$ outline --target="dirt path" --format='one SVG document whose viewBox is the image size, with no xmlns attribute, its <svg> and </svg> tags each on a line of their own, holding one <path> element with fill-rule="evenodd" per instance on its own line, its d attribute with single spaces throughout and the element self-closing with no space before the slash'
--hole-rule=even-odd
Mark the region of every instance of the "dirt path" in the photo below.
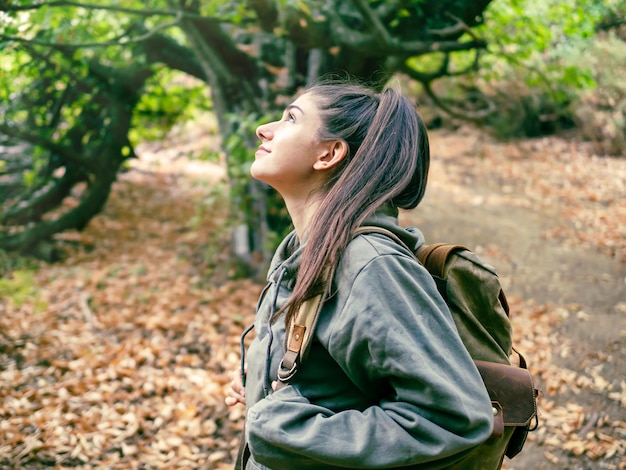
<svg viewBox="0 0 626 470">
<path fill-rule="evenodd" d="M 615 455 L 593 455 L 595 435 L 584 436 L 587 430 L 601 432 L 603 416 L 623 424 L 626 419 L 625 383 L 626 365 L 622 359 L 626 356 L 626 264 L 594 247 L 578 244 L 570 245 L 546 236 L 573 222 L 563 218 L 570 205 L 557 199 L 553 204 L 528 204 L 525 188 L 541 186 L 542 181 L 521 179 L 504 183 L 498 160 L 476 158 L 473 165 L 460 149 L 467 148 L 467 139 L 458 141 L 450 134 L 434 134 L 432 139 L 433 153 L 432 183 L 422 206 L 414 213 L 404 216 L 404 223 L 418 226 L 424 231 L 427 241 L 446 241 L 468 245 L 497 267 L 508 295 L 519 298 L 519 305 L 529 302 L 546 305 L 547 314 L 555 317 L 551 333 L 551 368 L 544 369 L 541 362 L 544 357 L 533 350 L 524 350 L 532 365 L 542 373 L 537 379 L 544 394 L 542 401 L 549 404 L 550 412 L 543 414 L 542 424 L 561 425 L 550 421 L 554 409 L 572 410 L 571 416 L 579 415 L 580 426 L 554 440 L 547 432 L 532 435 L 523 453 L 506 464 L 509 469 L 624 469 L 625 428 L 615 429 L 610 438 L 614 443 Z M 533 344 L 534 338 L 523 312 L 512 311 L 514 327 Z M 555 371 L 567 373 L 574 386 L 554 387 L 546 377 Z M 600 382 L 595 386 L 579 388 L 578 384 L 585 379 Z M 564 449 L 585 453 L 576 457 Z M 622 393 L 618 400 L 607 397 L 611 394 Z M 581 441 L 577 448 L 573 447 L 572 437 Z M 595 171 L 590 161 L 588 172 Z M 555 164 L 555 172 L 563 170 Z"/>
</svg>

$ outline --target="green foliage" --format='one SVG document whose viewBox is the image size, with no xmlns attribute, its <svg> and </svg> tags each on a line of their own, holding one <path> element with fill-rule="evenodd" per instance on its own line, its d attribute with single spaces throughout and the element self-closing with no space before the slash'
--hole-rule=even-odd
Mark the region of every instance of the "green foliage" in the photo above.
<svg viewBox="0 0 626 470">
<path fill-rule="evenodd" d="M 228 155 L 228 177 L 231 184 L 231 196 L 234 200 L 235 208 L 243 214 L 248 213 L 253 202 L 249 193 L 246 189 L 250 178 L 250 168 L 254 158 L 256 128 L 263 123 L 271 120 L 264 116 L 259 116 L 255 114 L 251 114 L 244 116 L 229 113 L 226 117 L 233 129 L 236 129 L 225 141 L 223 145 L 225 151 Z"/>
<path fill-rule="evenodd" d="M 0 298 L 4 298 L 9 299 L 14 305 L 19 306 L 27 302 L 32 302 L 37 312 L 43 311 L 47 307 L 46 303 L 42 300 L 32 272 L 23 270 L 15 270 L 10 278 L 0 278 Z"/>
<path fill-rule="evenodd" d="M 491 4 L 485 14 L 485 24 L 479 33 L 489 42 L 489 53 L 483 57 L 481 69 L 471 79 L 492 98 L 498 106 L 498 115 L 489 121 L 497 135 L 504 137 L 535 136 L 556 131 L 564 127 L 571 127 L 574 122 L 573 105 L 583 93 L 598 86 L 598 74 L 595 65 L 583 59 L 587 54 L 590 41 L 594 41 L 597 25 L 608 12 L 619 4 L 624 4 L 623 0 L 499 0 Z"/>
<path fill-rule="evenodd" d="M 593 71 L 592 76 L 597 86 L 582 90 L 577 99 L 572 104 L 571 109 L 583 137 L 595 143 L 599 153 L 617 156 L 626 156 L 626 83 L 623 79 L 626 75 L 626 46 L 625 42 L 613 34 L 609 34 L 605 37 L 601 36 L 595 38 L 582 53 L 569 58 L 581 67 L 586 67 Z"/>
<path fill-rule="evenodd" d="M 167 134 L 175 123 L 193 121 L 196 114 L 210 110 L 212 107 L 206 83 L 160 65 L 157 71 L 146 84 L 140 100 L 134 111 L 132 128 L 129 134 L 129 139 L 134 146 L 144 141 L 153 141 L 164 140 Z"/>
</svg>

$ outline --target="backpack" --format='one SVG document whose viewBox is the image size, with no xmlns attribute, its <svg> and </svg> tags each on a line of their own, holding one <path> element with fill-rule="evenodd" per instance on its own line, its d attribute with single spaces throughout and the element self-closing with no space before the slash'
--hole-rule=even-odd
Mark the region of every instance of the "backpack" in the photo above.
<svg viewBox="0 0 626 470">
<path fill-rule="evenodd" d="M 365 226 L 357 228 L 353 235 L 376 233 L 388 236 L 411 251 L 432 276 L 454 319 L 459 335 L 478 369 L 492 401 L 494 424 L 492 436 L 448 469 L 500 469 L 505 455 L 511 459 L 520 453 L 524 445 L 528 432 L 536 429 L 538 424 L 536 398 L 539 392 L 535 387 L 524 357 L 512 347 L 512 331 L 509 315 L 509 306 L 495 270 L 467 248 L 458 245 L 438 244 L 420 246 L 415 252 L 389 230 L 375 226 Z M 319 312 L 324 301 L 321 294 L 304 303 L 289 328 L 286 351 L 280 365 L 278 375 L 281 387 L 287 384 L 297 371 L 299 365 L 306 357 Z M 510 358 L 513 352 L 518 356 L 518 364 L 512 364 Z"/>
<path fill-rule="evenodd" d="M 538 425 L 536 398 L 539 392 L 535 387 L 524 356 L 512 346 L 512 332 L 509 306 L 494 268 L 464 246 L 439 243 L 419 247 L 415 253 L 421 264 L 429 271 L 451 312 L 461 339 L 477 366 L 489 393 L 494 411 L 494 429 L 493 436 L 501 442 L 491 440 L 484 444 L 487 452 L 480 445 L 474 452 L 478 457 L 488 453 L 512 458 L 520 453 L 525 443 L 528 432 L 536 430 Z M 517 356 L 518 364 L 512 365 L 511 356 Z"/>
</svg>

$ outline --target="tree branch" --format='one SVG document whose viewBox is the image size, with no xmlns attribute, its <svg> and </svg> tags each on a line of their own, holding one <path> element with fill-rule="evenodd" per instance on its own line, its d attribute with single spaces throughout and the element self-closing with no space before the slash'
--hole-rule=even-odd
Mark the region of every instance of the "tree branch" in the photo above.
<svg viewBox="0 0 626 470">
<path fill-rule="evenodd" d="M 0 230 L 0 247 L 10 250 L 20 250 L 24 252 L 33 248 L 42 241 L 47 240 L 56 233 L 71 229 L 82 230 L 95 214 L 99 212 L 107 199 L 112 185 L 115 179 L 115 171 L 106 171 L 106 175 L 101 175 L 76 207 L 56 219 L 43 221 L 29 226 L 23 230 L 15 233 L 9 230 Z"/>
<path fill-rule="evenodd" d="M 336 10 L 328 10 L 329 22 L 329 29 L 336 43 L 343 46 L 347 46 L 355 50 L 368 50 L 373 51 L 376 47 L 376 43 L 372 35 L 363 33 L 352 28 L 351 28 L 345 23 Z"/>
<path fill-rule="evenodd" d="M 473 70 L 477 70 L 478 69 L 480 54 L 480 50 L 474 49 L 475 54 L 473 62 L 465 68 L 455 71 L 449 71 L 450 59 L 450 53 L 445 53 L 443 60 L 439 67 L 436 71 L 429 73 L 421 72 L 411 68 L 403 64 L 402 71 L 413 78 L 423 83 L 430 82 L 442 77 L 446 76 L 450 77 L 455 76 L 461 76 L 466 74 Z"/>
<path fill-rule="evenodd" d="M 5 0 L 0 0 L 0 11 L 7 11 L 5 12 L 36 10 L 45 6 L 51 8 L 65 6 L 93 10 L 100 10 L 117 12 L 145 17 L 154 16 L 178 16 L 179 10 L 163 9 L 137 9 L 112 5 L 107 5 L 88 3 L 66 0 L 58 0 L 43 2 L 35 4 L 19 5 L 11 5 Z M 203 16 L 192 12 L 183 12 L 185 18 L 198 19 Z"/>
<path fill-rule="evenodd" d="M 383 2 L 376 8 L 376 13 L 379 18 L 384 18 L 391 14 L 395 10 L 397 10 L 401 3 L 397 0 L 390 0 Z"/>
<path fill-rule="evenodd" d="M 48 185 L 37 193 L 27 201 L 19 201 L 0 215 L 0 223 L 4 224 L 23 225 L 41 220 L 42 214 L 56 207 L 70 192 L 78 178 L 66 169 L 66 173 L 60 178 L 55 179 Z"/>
<path fill-rule="evenodd" d="M 68 161 L 80 164 L 89 167 L 87 159 L 78 156 L 68 148 L 50 141 L 39 135 L 33 133 L 17 130 L 17 126 L 0 123 L 0 132 L 20 140 L 28 142 L 32 144 L 40 146 L 51 152 L 58 155 Z"/>
<path fill-rule="evenodd" d="M 207 80 L 206 74 L 197 57 L 190 48 L 182 45 L 177 42 L 172 38 L 161 34 L 157 34 L 148 39 L 142 44 L 147 58 L 148 63 L 160 62 L 173 69 L 184 72 L 203 81 Z"/>
<path fill-rule="evenodd" d="M 474 40 L 478 40 L 478 38 L 468 25 L 462 20 L 456 16 L 446 11 L 446 16 L 450 17 L 457 22 L 453 25 L 448 27 L 437 29 L 431 29 L 427 31 L 430 34 L 444 38 L 457 37 L 463 33 L 468 33 Z"/>
<path fill-rule="evenodd" d="M 408 66 L 404 62 L 400 69 L 401 71 L 416 80 L 423 84 L 429 83 L 435 80 L 448 74 L 448 70 L 450 59 L 449 54 L 445 54 L 441 64 L 437 70 L 432 72 L 421 72 L 412 68 Z"/>
<path fill-rule="evenodd" d="M 425 92 L 438 107 L 451 116 L 467 120 L 479 121 L 491 115 L 495 110 L 495 106 L 493 102 L 482 95 L 480 100 L 485 104 L 484 108 L 477 111 L 470 111 L 464 110 L 462 113 L 459 106 L 458 110 L 449 105 L 446 101 L 437 95 L 432 88 L 432 82 L 439 78 L 465 75 L 472 70 L 477 69 L 480 55 L 480 51 L 476 49 L 473 63 L 462 69 L 457 71 L 449 71 L 450 59 L 450 54 L 446 53 L 439 68 L 436 71 L 428 73 L 418 71 L 404 64 L 401 68 L 402 72 L 421 83 Z"/>
<path fill-rule="evenodd" d="M 455 41 L 429 42 L 418 41 L 401 43 L 396 49 L 388 51 L 388 53 L 418 55 L 422 55 L 434 52 L 453 52 L 477 49 L 485 49 L 487 46 L 487 42 L 483 40 L 471 40 L 473 41 L 459 42 Z"/>
<path fill-rule="evenodd" d="M 473 40 L 464 42 L 452 41 L 442 41 L 438 42 L 426 41 L 403 41 L 391 36 L 379 18 L 364 0 L 352 0 L 366 22 L 374 32 L 366 34 L 349 27 L 343 20 L 337 10 L 328 10 L 330 27 L 334 34 L 334 38 L 337 43 L 357 51 L 367 52 L 371 56 L 401 55 L 408 56 L 416 56 L 436 52 L 448 52 L 478 49 L 483 49 L 487 47 L 486 41 L 479 39 L 471 32 Z M 470 30 L 465 24 L 463 30 Z M 457 18 L 458 23 L 462 21 Z"/>
<path fill-rule="evenodd" d="M 178 24 L 184 15 L 182 13 L 173 20 L 159 25 L 147 32 L 135 38 L 125 39 L 125 34 L 108 41 L 102 42 L 80 43 L 76 44 L 54 43 L 32 39 L 28 39 L 16 36 L 0 34 L 0 39 L 30 44 L 33 45 L 49 47 L 62 47 L 70 49 L 90 48 L 99 47 L 119 46 L 142 42 L 153 36 L 158 32 Z"/>
<path fill-rule="evenodd" d="M 352 0 L 352 1 L 367 23 L 373 31 L 372 33 L 376 39 L 376 42 L 383 47 L 385 47 L 393 43 L 393 41 L 386 28 L 382 23 L 379 18 L 372 10 L 367 2 L 363 0 Z"/>
<path fill-rule="evenodd" d="M 493 113 L 496 108 L 492 101 L 485 99 L 481 100 L 486 104 L 486 108 L 476 111 L 466 111 L 462 112 L 454 109 L 435 93 L 431 86 L 430 82 L 426 83 L 422 83 L 425 92 L 437 106 L 450 115 L 461 119 L 473 121 L 481 121 Z"/>
</svg>

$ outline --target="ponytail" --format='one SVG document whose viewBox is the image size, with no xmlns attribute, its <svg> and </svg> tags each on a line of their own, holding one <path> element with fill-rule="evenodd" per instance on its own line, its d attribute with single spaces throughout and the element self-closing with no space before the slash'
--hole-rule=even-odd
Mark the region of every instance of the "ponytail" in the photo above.
<svg viewBox="0 0 626 470">
<path fill-rule="evenodd" d="M 400 209 L 413 209 L 419 204 L 425 192 L 430 159 L 428 139 L 425 126 L 411 102 L 394 88 L 388 88 L 379 94 L 359 85 L 329 83 L 316 85 L 306 91 L 314 96 L 320 112 L 322 123 L 318 137 L 322 140 L 342 140 L 348 144 L 348 154 L 338 165 L 328 182 L 320 191 L 321 205 L 309 226 L 300 268 L 291 297 L 281 312 L 287 310 L 286 320 L 288 324 L 304 301 L 330 288 L 322 284 L 326 278 L 331 283 L 334 272 L 354 230 L 386 202 Z"/>
</svg>

